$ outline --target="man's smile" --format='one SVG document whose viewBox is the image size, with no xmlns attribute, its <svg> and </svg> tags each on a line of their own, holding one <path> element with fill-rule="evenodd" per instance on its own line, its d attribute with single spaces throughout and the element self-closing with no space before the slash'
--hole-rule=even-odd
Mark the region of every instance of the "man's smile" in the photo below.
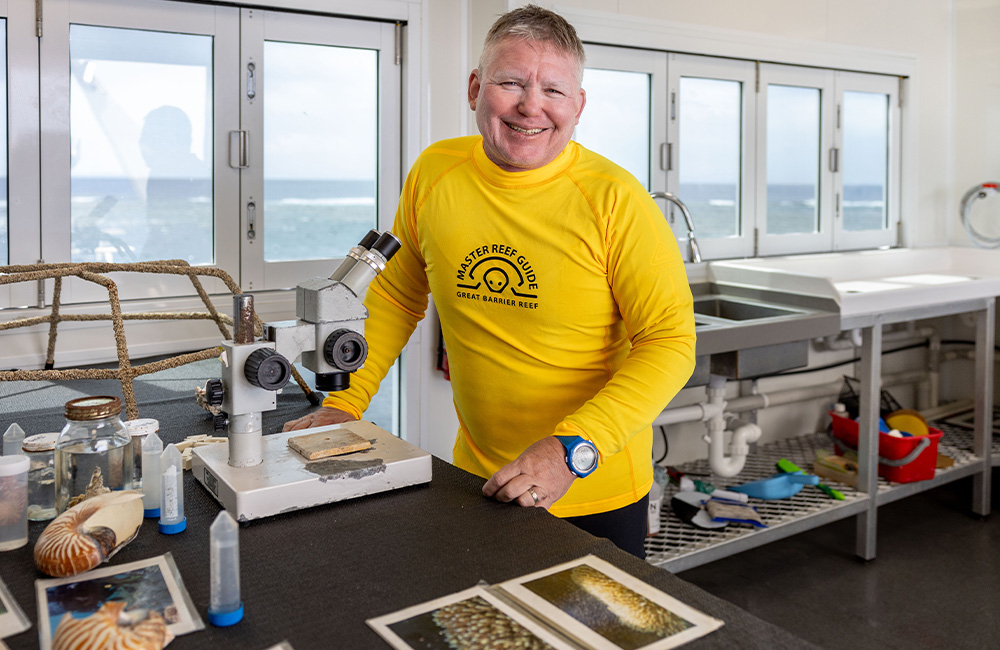
<svg viewBox="0 0 1000 650">
<path fill-rule="evenodd" d="M 534 135 L 542 132 L 547 129 L 541 128 L 536 128 L 526 129 L 505 121 L 504 124 L 508 127 L 516 132 L 527 135 Z"/>
</svg>

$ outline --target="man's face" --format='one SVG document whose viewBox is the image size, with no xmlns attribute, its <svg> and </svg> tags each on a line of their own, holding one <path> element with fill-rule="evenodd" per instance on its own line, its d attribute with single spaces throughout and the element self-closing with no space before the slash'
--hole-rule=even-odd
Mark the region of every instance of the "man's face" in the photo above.
<svg viewBox="0 0 1000 650">
<path fill-rule="evenodd" d="M 484 139 L 485 151 L 490 160 L 506 171 L 522 171 L 540 168 L 555 159 L 568 143 L 585 105 L 585 94 L 578 84 L 575 58 L 547 43 L 538 43 L 516 38 L 505 38 L 497 47 L 491 61 L 486 62 L 485 70 L 473 70 L 469 82 L 469 102 L 476 115 L 477 126 Z"/>
</svg>

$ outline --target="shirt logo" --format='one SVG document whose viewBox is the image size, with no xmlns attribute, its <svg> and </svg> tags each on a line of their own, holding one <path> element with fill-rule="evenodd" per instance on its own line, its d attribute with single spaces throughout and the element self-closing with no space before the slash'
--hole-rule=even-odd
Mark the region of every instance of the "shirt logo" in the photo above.
<svg viewBox="0 0 1000 650">
<path fill-rule="evenodd" d="M 537 309 L 538 288 L 537 277 L 532 266 L 525 256 L 512 247 L 504 244 L 487 244 L 474 249 L 465 257 L 457 270 L 457 297 L 465 299 L 486 302 L 527 309 Z"/>
</svg>

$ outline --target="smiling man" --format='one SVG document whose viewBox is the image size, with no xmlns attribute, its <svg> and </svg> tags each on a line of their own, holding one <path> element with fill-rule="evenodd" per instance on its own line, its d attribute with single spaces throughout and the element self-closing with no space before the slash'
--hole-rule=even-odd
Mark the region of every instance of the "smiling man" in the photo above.
<svg viewBox="0 0 1000 650">
<path fill-rule="evenodd" d="M 530 4 L 501 16 L 488 33 L 479 65 L 469 76 L 468 100 L 481 135 L 442 141 L 426 149 L 413 166 L 404 185 L 393 229 L 403 244 L 392 263 L 370 284 L 365 300 L 370 315 L 365 327 L 371 353 L 347 392 L 330 394 L 320 410 L 284 426 L 288 430 L 358 419 L 426 310 L 432 293 L 444 334 L 459 425 L 453 463 L 486 479 L 484 496 L 546 509 L 642 558 L 652 469 L 652 421 L 688 379 L 694 367 L 695 338 L 691 296 L 679 250 L 663 216 L 644 187 L 620 167 L 570 140 L 587 100 L 582 83 L 584 49 L 574 29 L 559 15 Z"/>
</svg>

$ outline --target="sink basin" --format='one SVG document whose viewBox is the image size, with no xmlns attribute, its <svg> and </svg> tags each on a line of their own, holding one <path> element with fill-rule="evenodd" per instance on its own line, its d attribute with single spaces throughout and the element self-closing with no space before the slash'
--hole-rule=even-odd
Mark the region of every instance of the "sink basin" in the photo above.
<svg viewBox="0 0 1000 650">
<path fill-rule="evenodd" d="M 694 301 L 694 313 L 735 321 L 741 321 L 794 315 L 801 312 L 770 306 L 751 303 L 725 298 L 708 298 Z"/>
<path fill-rule="evenodd" d="M 691 284 L 696 320 L 697 343 L 696 347 L 697 365 L 689 386 L 706 384 L 711 373 L 733 379 L 760 376 L 804 365 L 808 362 L 808 343 L 811 338 L 834 334 L 839 331 L 834 302 L 827 300 L 815 300 L 796 295 L 712 282 L 700 282 Z"/>
</svg>

